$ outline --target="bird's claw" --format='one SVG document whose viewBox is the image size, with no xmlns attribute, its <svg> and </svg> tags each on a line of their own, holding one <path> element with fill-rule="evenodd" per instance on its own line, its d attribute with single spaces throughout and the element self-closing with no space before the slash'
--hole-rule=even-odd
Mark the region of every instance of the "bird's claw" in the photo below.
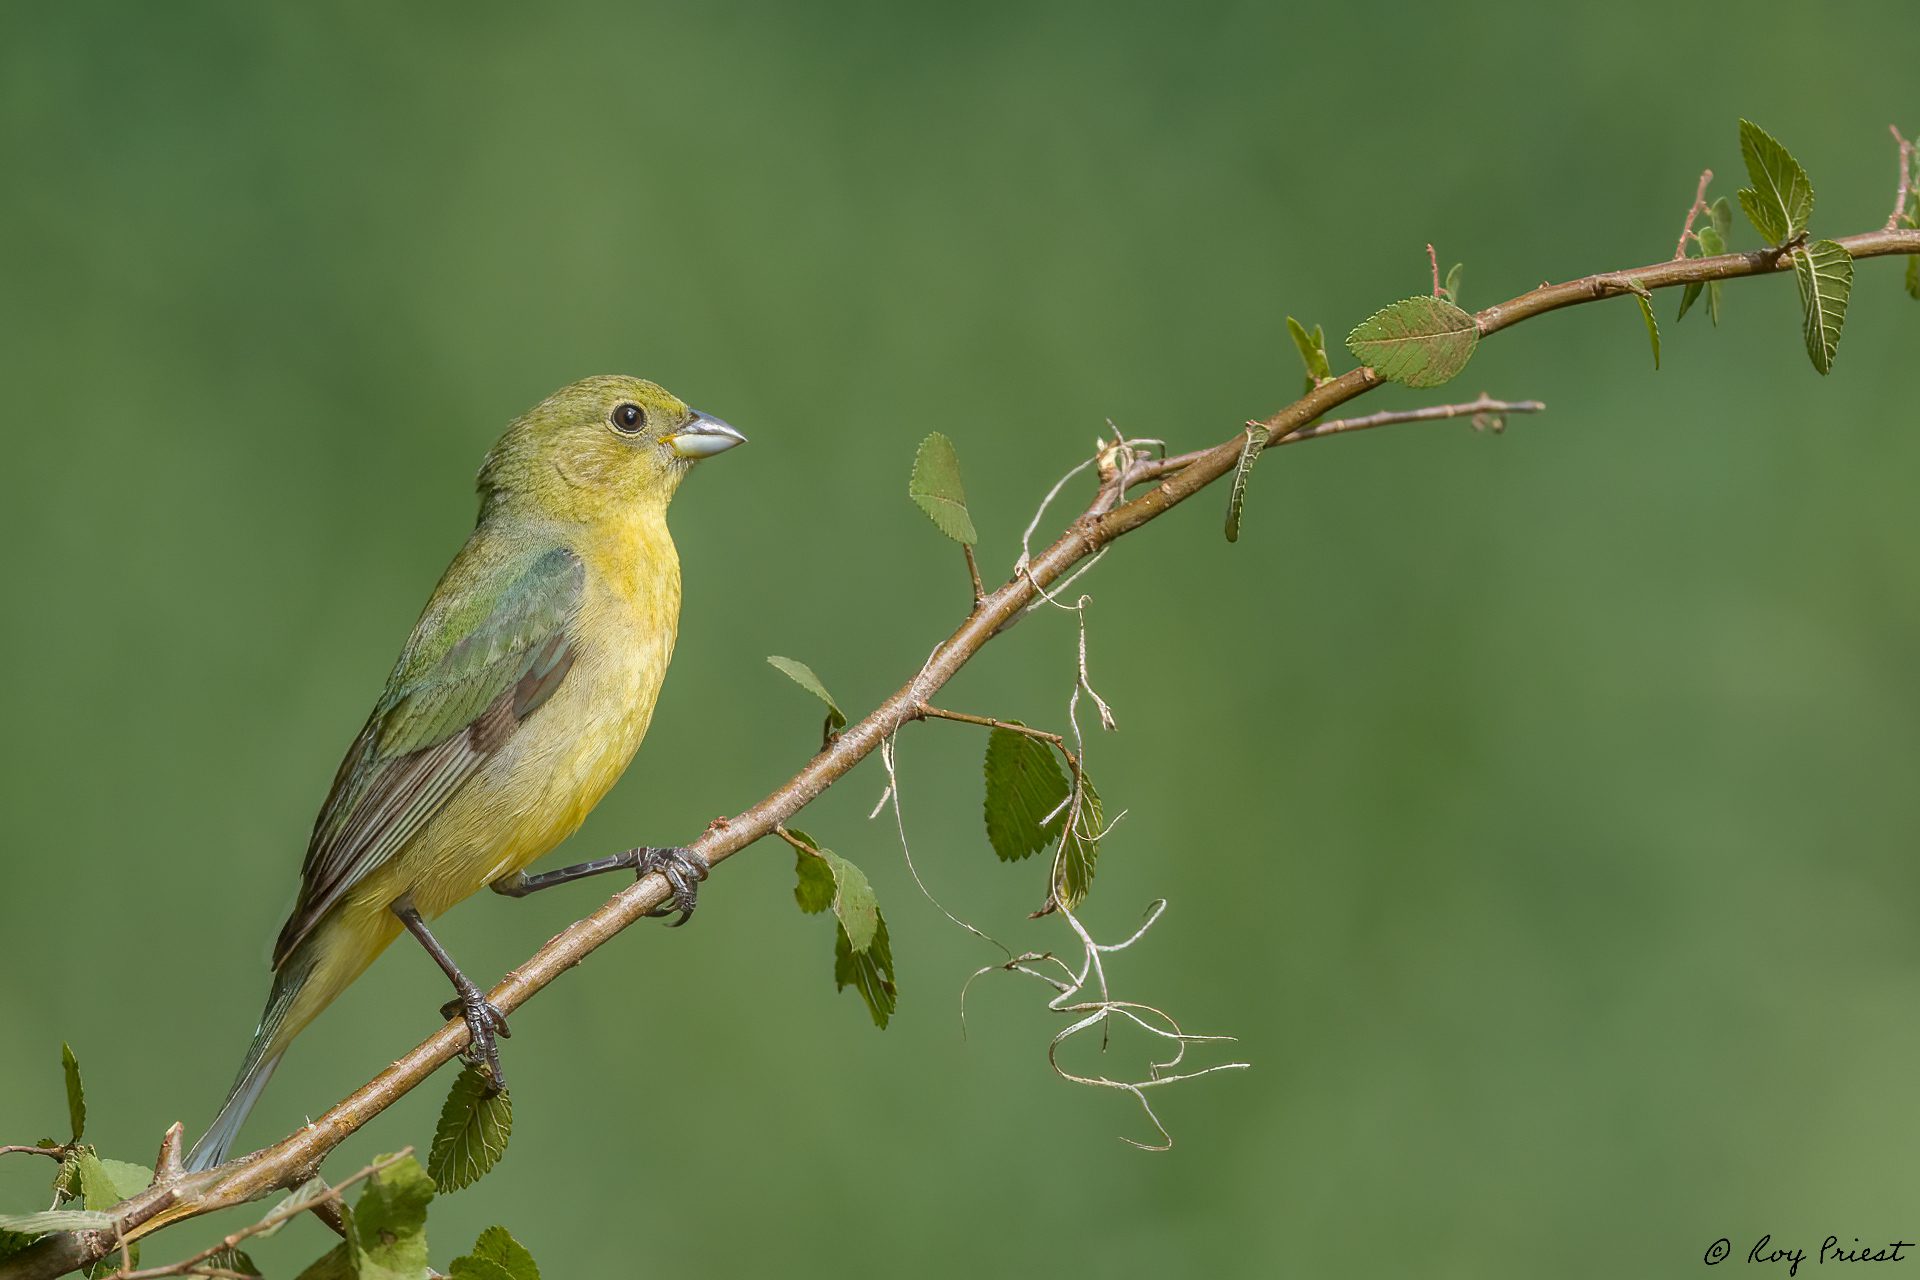
<svg viewBox="0 0 1920 1280">
<path fill-rule="evenodd" d="M 505 1080 L 496 1040 L 512 1037 L 506 1015 L 476 988 L 463 991 L 440 1008 L 443 1018 L 461 1017 L 469 1030 L 470 1042 L 460 1055 L 471 1064 L 486 1069 L 490 1077 L 490 1092 L 497 1093 L 505 1090 Z"/>
<path fill-rule="evenodd" d="M 657 872 L 666 880 L 672 891 L 670 903 L 647 913 L 650 917 L 663 917 L 679 912 L 672 927 L 683 925 L 692 915 L 697 905 L 697 884 L 707 878 L 711 870 L 710 863 L 698 852 L 688 848 L 673 847 L 669 848 L 648 848 L 637 851 L 637 876 L 643 878 L 648 874 Z"/>
</svg>

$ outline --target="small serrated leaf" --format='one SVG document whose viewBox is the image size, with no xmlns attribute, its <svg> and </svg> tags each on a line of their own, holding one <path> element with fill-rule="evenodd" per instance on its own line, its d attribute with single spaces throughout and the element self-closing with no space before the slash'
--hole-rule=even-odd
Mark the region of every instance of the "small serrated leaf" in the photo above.
<svg viewBox="0 0 1920 1280">
<path fill-rule="evenodd" d="M 231 1246 L 222 1249 L 209 1256 L 201 1265 L 210 1270 L 219 1270 L 252 1277 L 262 1277 L 262 1272 L 246 1252 L 236 1247 Z"/>
<path fill-rule="evenodd" d="M 125 1197 L 121 1195 L 103 1163 L 91 1149 L 83 1149 L 73 1158 L 83 1206 L 89 1210 L 106 1211 L 116 1205 Z"/>
<path fill-rule="evenodd" d="M 83 1154 L 92 1154 L 92 1147 L 83 1145 L 70 1150 L 57 1166 L 52 1186 L 56 1203 L 83 1199 L 83 1194 L 79 1158 Z"/>
<path fill-rule="evenodd" d="M 1064 842 L 1058 853 L 1055 896 L 1070 909 L 1078 907 L 1090 890 L 1095 872 L 1101 834 L 1105 824 L 1102 801 L 1090 778 L 1083 774 L 1078 818 L 1066 829 Z"/>
<path fill-rule="evenodd" d="M 1680 305 L 1675 317 L 1675 324 L 1681 321 L 1704 291 L 1705 282 L 1696 281 L 1685 284 Z"/>
<path fill-rule="evenodd" d="M 995 728 L 990 732 L 984 760 L 985 792 L 983 810 L 987 836 L 1001 861 L 1018 861 L 1050 845 L 1046 821 L 1069 795 L 1068 779 L 1055 759 L 1052 747 L 1042 740 L 1010 728 Z"/>
<path fill-rule="evenodd" d="M 69 1044 L 63 1041 L 61 1057 L 72 1136 L 70 1141 L 77 1142 L 83 1137 L 86 1117 L 86 1106 L 84 1092 L 77 1060 Z"/>
<path fill-rule="evenodd" d="M 810 835 L 796 828 L 787 828 L 787 834 L 808 847 L 796 850 L 796 883 L 793 895 L 802 912 L 816 915 L 832 905 L 836 884 L 832 868 L 820 854 L 820 846 Z"/>
<path fill-rule="evenodd" d="M 482 1231 L 470 1254 L 454 1259 L 449 1272 L 450 1280 L 540 1280 L 540 1272 L 529 1251 L 509 1234 L 504 1227 L 495 1225 Z"/>
<path fill-rule="evenodd" d="M 490 1075 L 471 1064 L 465 1064 L 457 1076 L 441 1112 L 430 1151 L 426 1172 L 440 1192 L 453 1192 L 471 1185 L 490 1172 L 505 1152 L 512 1130 L 512 1102 L 507 1091 L 492 1092 Z"/>
<path fill-rule="evenodd" d="M 854 986 L 867 1006 L 875 1025 L 882 1029 L 886 1027 L 897 1005 L 896 975 L 884 918 L 876 912 L 874 933 L 867 948 L 855 948 L 844 926 L 836 931 L 835 978 L 837 990 Z"/>
<path fill-rule="evenodd" d="M 944 535 L 969 547 L 977 542 L 977 533 L 967 508 L 957 454 L 950 439 L 940 432 L 933 432 L 923 441 L 917 451 L 909 485 L 909 495 Z"/>
<path fill-rule="evenodd" d="M 1225 538 L 1231 543 L 1238 541 L 1242 512 L 1248 480 L 1251 470 L 1262 454 L 1270 437 L 1269 429 L 1260 425 L 1250 425 L 1230 486 L 1228 510 L 1225 523 Z"/>
<path fill-rule="evenodd" d="M 327 1252 L 301 1272 L 296 1280 L 355 1280 L 355 1272 L 347 1243 L 342 1243 Z"/>
<path fill-rule="evenodd" d="M 1784 244 L 1805 233 L 1814 204 L 1814 192 L 1804 168 L 1776 139 L 1752 122 L 1742 119 L 1739 124 L 1740 146 L 1752 186 L 1737 191 L 1743 209 L 1769 246 Z"/>
<path fill-rule="evenodd" d="M 1381 310 L 1354 328 L 1347 340 L 1349 352 L 1384 378 L 1419 388 L 1440 386 L 1458 375 L 1468 363 L 1476 347 L 1479 335 L 1474 317 L 1444 299 L 1420 296 L 1399 301 Z"/>
<path fill-rule="evenodd" d="M 98 1211 L 63 1209 L 24 1214 L 0 1214 L 0 1231 L 9 1231 L 29 1235 L 40 1235 L 52 1232 L 111 1229 L 114 1220 L 111 1214 Z"/>
<path fill-rule="evenodd" d="M 1461 305 L 1459 292 L 1463 277 L 1464 263 L 1455 263 L 1446 274 L 1443 289 L 1446 298 L 1457 306 Z"/>
<path fill-rule="evenodd" d="M 873 943 L 879 916 L 876 897 L 864 872 L 854 864 L 828 849 L 819 849 L 819 857 L 831 870 L 835 886 L 831 907 L 855 950 L 865 950 Z"/>
<path fill-rule="evenodd" d="M 1656 371 L 1660 368 L 1661 354 L 1661 338 L 1650 294 L 1643 289 L 1637 291 L 1635 296 L 1640 308 L 1650 340 L 1654 365 Z"/>
<path fill-rule="evenodd" d="M 149 1187 L 153 1180 L 153 1170 L 135 1163 L 102 1158 L 99 1162 L 117 1195 L 117 1201 L 128 1199 Z"/>
<path fill-rule="evenodd" d="M 1302 360 L 1305 370 L 1304 394 L 1332 376 L 1328 357 L 1325 348 L 1324 332 L 1318 324 L 1310 334 L 1301 323 L 1289 315 L 1286 319 L 1289 334 Z"/>
<path fill-rule="evenodd" d="M 768 663 L 827 705 L 829 721 L 833 730 L 837 731 L 845 727 L 848 722 L 846 717 L 824 685 L 808 665 L 797 660 L 776 655 L 768 655 Z"/>
<path fill-rule="evenodd" d="M 426 1274 L 428 1262 L 425 1226 L 428 1205 L 436 1192 L 435 1185 L 417 1159 L 408 1157 L 387 1167 L 367 1181 L 351 1216 L 348 1242 L 355 1280 L 418 1280 Z"/>
<path fill-rule="evenodd" d="M 1803 335 L 1809 355 L 1816 369 L 1823 375 L 1830 373 L 1844 324 L 1853 275 L 1853 260 L 1844 247 L 1830 240 L 1817 240 L 1793 253 L 1793 264 L 1803 306 Z"/>
<path fill-rule="evenodd" d="M 1725 233 L 1720 227 L 1720 218 L 1716 217 L 1713 226 L 1703 227 L 1698 234 L 1703 254 L 1707 256 L 1717 256 L 1727 252 Z M 1720 322 L 1721 281 L 1707 281 L 1708 311 L 1711 322 L 1716 328 Z M 1716 203 L 1716 210 L 1726 204 L 1724 198 Z"/>
</svg>

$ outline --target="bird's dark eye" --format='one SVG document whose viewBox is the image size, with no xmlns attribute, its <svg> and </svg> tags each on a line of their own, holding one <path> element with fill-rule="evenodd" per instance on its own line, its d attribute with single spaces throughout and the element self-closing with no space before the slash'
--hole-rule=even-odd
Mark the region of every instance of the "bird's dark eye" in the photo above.
<svg viewBox="0 0 1920 1280">
<path fill-rule="evenodd" d="M 624 432 L 636 432 L 645 424 L 645 412 L 638 406 L 631 403 L 622 403 L 614 408 L 610 416 L 612 426 Z"/>
</svg>

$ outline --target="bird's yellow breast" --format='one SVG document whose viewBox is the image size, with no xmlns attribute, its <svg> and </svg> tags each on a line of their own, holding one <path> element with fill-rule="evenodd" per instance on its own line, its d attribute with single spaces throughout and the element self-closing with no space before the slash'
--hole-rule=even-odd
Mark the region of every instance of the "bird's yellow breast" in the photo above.
<svg viewBox="0 0 1920 1280">
<path fill-rule="evenodd" d="M 583 597 L 568 630 L 574 661 L 558 691 L 537 709 L 392 864 L 383 886 L 369 886 L 369 900 L 391 901 L 398 892 L 411 892 L 424 915 L 434 916 L 500 877 L 513 874 L 550 851 L 575 830 L 628 766 L 647 730 L 676 640 L 681 590 L 678 558 L 661 513 L 601 523 L 570 543 L 586 568 Z"/>
</svg>

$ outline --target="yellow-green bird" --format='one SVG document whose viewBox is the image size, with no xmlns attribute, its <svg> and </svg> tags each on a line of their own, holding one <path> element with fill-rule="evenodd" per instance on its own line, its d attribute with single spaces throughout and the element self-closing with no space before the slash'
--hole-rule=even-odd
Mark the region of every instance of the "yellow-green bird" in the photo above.
<svg viewBox="0 0 1920 1280">
<path fill-rule="evenodd" d="M 187 1158 L 193 1170 L 220 1163 L 290 1041 L 406 928 L 450 978 L 457 994 L 442 1016 L 459 1012 L 471 1031 L 470 1055 L 503 1083 L 495 1037 L 507 1035 L 505 1020 L 435 941 L 426 922 L 485 886 L 514 897 L 604 871 L 660 872 L 670 881 L 680 924 L 691 914 L 706 864 L 685 849 L 647 847 L 529 877 L 523 869 L 572 833 L 625 769 L 645 735 L 674 646 L 681 600 L 679 560 L 665 521 L 670 499 L 694 463 L 745 441 L 724 421 L 696 412 L 654 382 L 605 375 L 565 386 L 511 425 L 483 462 L 478 524 L 429 599 L 362 731 L 351 746 L 316 821 L 302 870 L 300 895 L 273 951 L 275 978 L 263 1017 L 221 1113 Z"/>
</svg>

